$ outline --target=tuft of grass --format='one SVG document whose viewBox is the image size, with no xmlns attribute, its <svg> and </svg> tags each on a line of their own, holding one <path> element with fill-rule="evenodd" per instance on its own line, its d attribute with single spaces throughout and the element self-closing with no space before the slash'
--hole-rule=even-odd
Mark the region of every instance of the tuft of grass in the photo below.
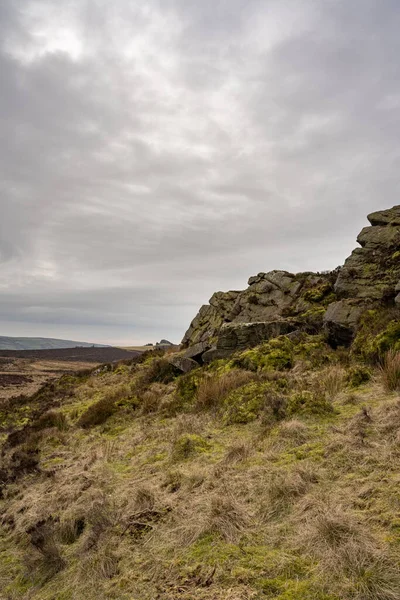
<svg viewBox="0 0 400 600">
<path fill-rule="evenodd" d="M 196 397 L 195 406 L 195 410 L 202 410 L 219 409 L 224 399 L 228 394 L 255 379 L 255 374 L 241 369 L 234 369 L 221 375 L 213 374 L 201 380 L 198 386 Z"/>
<path fill-rule="evenodd" d="M 58 536 L 62 544 L 70 545 L 74 543 L 83 533 L 86 525 L 84 516 L 72 516 L 67 516 L 60 522 L 58 530 Z"/>
<path fill-rule="evenodd" d="M 235 542 L 250 522 L 243 508 L 232 496 L 216 494 L 212 496 L 209 502 L 207 518 L 201 535 L 211 534 L 215 534 L 228 542 Z"/>
<path fill-rule="evenodd" d="M 57 411 L 50 410 L 45 413 L 41 415 L 39 419 L 35 422 L 34 427 L 36 430 L 40 430 L 54 427 L 61 431 L 66 431 L 68 428 L 68 422 L 65 414 Z"/>
<path fill-rule="evenodd" d="M 29 537 L 30 546 L 29 551 L 25 554 L 24 561 L 28 571 L 38 579 L 42 584 L 50 579 L 64 568 L 66 564 L 61 554 L 55 538 L 54 522 L 52 518 L 40 521 L 31 527 L 27 529 L 26 533 Z"/>
<path fill-rule="evenodd" d="M 328 367 L 320 374 L 321 380 L 321 385 L 325 393 L 329 400 L 333 401 L 340 393 L 344 387 L 345 377 L 345 370 L 342 366 L 334 365 L 329 367 Z"/>
<path fill-rule="evenodd" d="M 380 372 L 383 386 L 385 390 L 389 392 L 396 391 L 400 390 L 400 352 L 393 350 L 389 350 L 384 357 L 383 362 L 380 368 Z"/>
</svg>

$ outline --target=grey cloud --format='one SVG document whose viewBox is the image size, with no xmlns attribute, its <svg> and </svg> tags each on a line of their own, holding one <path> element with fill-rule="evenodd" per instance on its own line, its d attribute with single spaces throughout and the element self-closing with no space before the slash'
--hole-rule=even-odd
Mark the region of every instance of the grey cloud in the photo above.
<svg viewBox="0 0 400 600">
<path fill-rule="evenodd" d="M 120 0 L 113 3 L 97 0 L 52 3 L 44 0 L 3 1 L 0 8 L 0 68 L 2 84 L 0 95 L 0 201 L 3 215 L 0 224 L 0 323 L 4 334 L 37 333 L 42 323 L 41 335 L 81 331 L 81 340 L 136 342 L 171 335 L 177 342 L 200 305 L 217 289 L 243 288 L 249 275 L 276 267 L 297 270 L 333 268 L 346 259 L 368 212 L 398 203 L 399 121 L 400 94 L 398 25 L 400 17 L 394 0 L 367 0 L 314 2 L 310 0 L 206 2 L 172 0 L 143 3 Z"/>
</svg>

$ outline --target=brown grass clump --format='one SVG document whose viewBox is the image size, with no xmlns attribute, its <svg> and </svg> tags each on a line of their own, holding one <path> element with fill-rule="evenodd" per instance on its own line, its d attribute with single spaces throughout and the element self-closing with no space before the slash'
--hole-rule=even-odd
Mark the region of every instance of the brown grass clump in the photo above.
<svg viewBox="0 0 400 600">
<path fill-rule="evenodd" d="M 65 567 L 65 562 L 55 541 L 55 532 L 54 521 L 51 519 L 40 521 L 26 531 L 31 546 L 25 556 L 24 561 L 28 571 L 40 579 L 43 583 L 55 575 Z"/>
<path fill-rule="evenodd" d="M 289 508 L 292 503 L 306 493 L 310 487 L 311 479 L 310 471 L 308 470 L 303 472 L 299 471 L 291 471 L 283 472 L 279 471 L 271 474 L 267 483 L 259 512 L 263 520 L 267 521 L 275 517 Z"/>
<path fill-rule="evenodd" d="M 39 419 L 35 422 L 34 427 L 37 431 L 38 430 L 55 427 L 60 431 L 66 431 L 68 428 L 68 424 L 66 416 L 63 413 L 52 410 L 50 410 L 45 413 L 41 415 Z"/>
<path fill-rule="evenodd" d="M 136 491 L 134 502 L 134 506 L 136 511 L 140 511 L 153 510 L 156 504 L 156 498 L 155 494 L 153 490 L 147 487 L 139 487 Z"/>
<path fill-rule="evenodd" d="M 81 536 L 84 531 L 85 527 L 85 518 L 82 516 L 79 517 L 75 516 L 66 517 L 60 522 L 58 530 L 58 536 L 62 544 L 71 545 Z"/>
<path fill-rule="evenodd" d="M 280 424 L 279 429 L 279 437 L 289 441 L 294 445 L 302 445 L 307 441 L 309 433 L 309 429 L 307 425 L 301 421 L 297 419 L 291 419 Z"/>
<path fill-rule="evenodd" d="M 159 408 L 161 402 L 162 396 L 158 389 L 151 388 L 140 395 L 140 406 L 142 414 L 149 414 L 157 412 Z"/>
<path fill-rule="evenodd" d="M 95 552 L 84 556 L 80 564 L 80 573 L 82 578 L 92 580 L 94 586 L 96 579 L 112 579 L 119 574 L 119 564 L 120 558 L 116 551 L 116 546 L 110 540 L 97 548 Z"/>
<path fill-rule="evenodd" d="M 223 464 L 232 464 L 240 462 L 244 460 L 249 457 L 253 448 L 250 443 L 237 443 L 228 448 L 227 452 L 223 460 Z"/>
<path fill-rule="evenodd" d="M 385 390 L 389 392 L 396 391 L 400 390 L 400 353 L 393 350 L 389 350 L 384 357 L 383 362 L 380 368 L 380 372 L 383 386 Z"/>
<path fill-rule="evenodd" d="M 341 597 L 350 597 L 359 600 L 394 600 L 400 597 L 400 573 L 396 565 L 398 559 L 390 554 L 389 549 L 380 546 L 370 534 L 370 530 L 357 519 L 346 511 L 343 506 L 311 497 L 307 499 L 302 508 L 304 512 L 304 520 L 300 524 L 298 531 L 300 545 L 308 551 L 318 562 L 317 570 L 319 578 L 336 590 L 339 584 Z"/>
<path fill-rule="evenodd" d="M 345 382 L 345 376 L 346 372 L 345 369 L 339 366 L 335 365 L 327 368 L 319 375 L 322 388 L 326 395 L 328 399 L 332 401 L 337 397 L 342 390 L 344 386 Z"/>
<path fill-rule="evenodd" d="M 246 515 L 244 510 L 232 496 L 223 496 L 218 494 L 211 497 L 209 504 L 207 518 L 202 534 L 209 533 L 213 533 L 218 535 L 223 539 L 229 542 L 235 542 L 249 523 L 248 517 Z"/>
<path fill-rule="evenodd" d="M 256 378 L 255 374 L 249 371 L 236 369 L 220 375 L 212 375 L 203 379 L 200 383 L 197 391 L 196 398 L 195 408 L 200 411 L 215 408 L 219 408 L 223 399 L 232 391 L 248 383 Z"/>
</svg>

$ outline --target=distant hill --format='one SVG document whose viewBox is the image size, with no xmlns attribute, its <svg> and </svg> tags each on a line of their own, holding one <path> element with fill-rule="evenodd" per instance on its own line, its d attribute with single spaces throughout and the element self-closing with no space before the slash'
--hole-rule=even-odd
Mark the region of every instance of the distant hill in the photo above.
<svg viewBox="0 0 400 600">
<path fill-rule="evenodd" d="M 94 347 L 99 348 L 108 346 L 98 344 L 94 344 L 83 342 L 50 338 L 20 337 L 10 337 L 0 336 L 0 350 L 22 350 L 55 349 L 82 347 Z"/>
</svg>

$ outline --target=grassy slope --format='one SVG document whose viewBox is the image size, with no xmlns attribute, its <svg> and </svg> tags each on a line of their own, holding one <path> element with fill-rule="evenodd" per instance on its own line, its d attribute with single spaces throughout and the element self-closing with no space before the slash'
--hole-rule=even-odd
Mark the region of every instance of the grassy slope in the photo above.
<svg viewBox="0 0 400 600">
<path fill-rule="evenodd" d="M 243 371 L 243 365 L 253 368 L 271 349 L 247 354 L 234 364 L 224 361 L 164 384 L 172 376 L 161 359 L 149 357 L 145 363 L 129 365 L 79 378 L 63 378 L 53 392 L 60 406 L 40 431 L 28 433 L 26 445 L 5 451 L 9 467 L 18 460 L 12 453 L 41 451 L 37 470 L 25 473 L 7 486 L 0 506 L 4 528 L 0 538 L 0 597 L 8 599 L 56 600 L 112 598 L 126 600 L 182 599 L 235 600 L 274 598 L 280 600 L 394 600 L 400 597 L 399 553 L 400 531 L 399 451 L 400 429 L 400 406 L 397 395 L 385 392 L 377 375 L 356 389 L 348 386 L 349 368 L 346 355 L 335 356 L 318 345 L 305 361 L 292 352 L 292 365 L 277 374 L 265 360 L 258 373 Z M 34 415 L 22 406 L 2 421 L 23 423 Z M 105 422 L 94 426 L 100 412 Z"/>
</svg>

